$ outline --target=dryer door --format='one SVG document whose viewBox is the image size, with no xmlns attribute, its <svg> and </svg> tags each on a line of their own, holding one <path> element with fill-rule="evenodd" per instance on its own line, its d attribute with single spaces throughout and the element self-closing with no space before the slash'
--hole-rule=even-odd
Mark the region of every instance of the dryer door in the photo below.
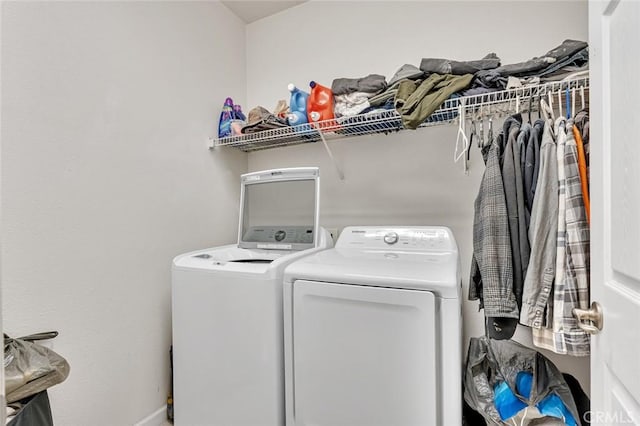
<svg viewBox="0 0 640 426">
<path fill-rule="evenodd" d="M 295 425 L 334 426 L 373 425 L 438 425 L 436 353 L 436 300 L 431 292 L 304 281 L 296 281 L 293 286 L 293 347 L 294 411 Z"/>
</svg>

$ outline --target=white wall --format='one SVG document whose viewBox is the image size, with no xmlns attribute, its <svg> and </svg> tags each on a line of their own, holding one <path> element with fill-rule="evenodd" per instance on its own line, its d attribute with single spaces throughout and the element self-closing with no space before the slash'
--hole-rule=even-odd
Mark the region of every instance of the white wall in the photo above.
<svg viewBox="0 0 640 426">
<path fill-rule="evenodd" d="M 243 23 L 219 3 L 109 2 L 84 3 L 34 2 L 2 2 L 2 261 L 3 311 L 5 331 L 14 336 L 51 329 L 61 332 L 52 345 L 72 365 L 69 379 L 49 391 L 56 425 L 130 425 L 166 404 L 169 374 L 168 351 L 171 340 L 170 267 L 172 257 L 188 250 L 232 242 L 236 237 L 240 174 L 246 171 L 247 155 L 233 150 L 208 152 L 206 139 L 215 133 L 221 105 L 227 95 L 245 98 L 245 29 Z"/>
<path fill-rule="evenodd" d="M 587 40 L 587 1 L 575 2 L 377 2 L 311 1 L 279 14 L 258 21 L 247 26 L 247 106 L 263 105 L 271 109 L 279 98 L 288 98 L 286 87 L 290 81 L 305 89 L 312 79 L 329 86 L 335 77 L 362 77 L 370 73 L 380 73 L 390 78 L 403 63 L 419 64 L 421 57 L 443 57 L 460 60 L 477 59 L 492 51 L 497 53 L 506 64 L 541 55 L 567 38 Z M 472 243 L 473 203 L 477 193 L 484 166 L 477 150 L 473 150 L 470 174 L 466 177 L 452 160 L 456 133 L 455 126 L 442 126 L 386 136 L 369 136 L 330 142 L 335 155 L 343 165 L 346 179 L 340 182 L 320 143 L 258 152 L 249 155 L 249 171 L 276 167 L 321 166 L 321 222 L 328 228 L 359 224 L 447 225 L 452 228 L 459 244 L 466 300 Z M 559 356 L 543 350 L 562 370 L 575 375 L 588 392 L 589 386 L 589 359 Z M 483 314 L 478 312 L 478 303 L 464 300 L 464 330 L 466 339 L 483 333 Z M 521 327 L 517 334 L 519 340 L 530 344 L 530 331 Z"/>
</svg>

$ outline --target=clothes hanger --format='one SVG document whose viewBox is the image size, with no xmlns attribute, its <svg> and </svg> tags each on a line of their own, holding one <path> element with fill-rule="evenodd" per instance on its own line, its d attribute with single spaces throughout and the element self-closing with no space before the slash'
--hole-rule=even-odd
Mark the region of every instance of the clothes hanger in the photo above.
<svg viewBox="0 0 640 426">
<path fill-rule="evenodd" d="M 487 145 L 489 145 L 493 143 L 493 118 L 494 117 L 490 116 L 489 121 L 489 125 L 487 137 Z"/>
<path fill-rule="evenodd" d="M 528 112 L 528 116 L 529 124 L 532 125 L 533 125 L 531 117 L 532 108 L 533 102 L 533 95 L 530 95 L 529 100 Z"/>
<path fill-rule="evenodd" d="M 478 136 L 476 132 L 476 117 L 472 115 L 472 129 L 468 145 L 466 149 L 466 153 L 464 169 L 465 169 L 465 174 L 468 174 L 468 164 L 470 161 L 470 154 L 474 139 L 478 140 Z"/>
<path fill-rule="evenodd" d="M 553 108 L 547 103 L 545 99 L 541 99 L 540 102 L 540 109 L 545 115 L 545 120 L 554 120 Z"/>
<path fill-rule="evenodd" d="M 478 148 L 482 148 L 482 145 L 483 147 L 485 143 L 484 136 L 484 116 L 482 113 L 482 107 L 481 105 L 479 114 L 480 122 L 480 133 L 478 143 Z"/>
<path fill-rule="evenodd" d="M 478 143 L 478 134 L 476 131 L 476 121 L 477 117 L 474 113 L 471 116 L 471 133 L 469 136 L 469 148 L 467 148 L 467 160 L 469 160 L 469 150 L 473 144 L 474 139 Z"/>
<path fill-rule="evenodd" d="M 469 140 L 465 132 L 466 119 L 465 116 L 465 103 L 464 98 L 460 102 L 458 109 L 458 116 L 459 122 L 454 153 L 454 164 L 461 160 L 459 159 L 464 159 L 464 169 L 465 173 L 469 172 L 466 159 L 466 153 L 469 144 Z M 459 150 L 461 141 L 462 143 L 462 150 Z"/>
<path fill-rule="evenodd" d="M 574 87 L 571 91 L 571 109 L 574 114 L 576 113 L 575 105 L 576 97 L 576 90 Z"/>
<path fill-rule="evenodd" d="M 542 93 L 539 93 L 538 96 L 538 119 L 542 119 L 541 114 L 541 109 Z"/>
<path fill-rule="evenodd" d="M 580 88 L 581 106 L 581 110 L 584 110 L 585 108 L 585 95 L 584 86 L 581 86 Z"/>
<path fill-rule="evenodd" d="M 557 93 L 558 97 L 558 103 L 559 113 L 558 117 L 563 117 L 562 104 L 562 91 L 559 89 Z"/>
<path fill-rule="evenodd" d="M 545 125 L 549 125 L 551 133 L 555 140 L 554 125 L 555 121 L 555 117 L 553 108 L 552 108 L 543 97 L 540 102 L 540 108 L 544 116 Z"/>
<path fill-rule="evenodd" d="M 572 108 L 571 110 L 570 97 L 570 90 L 568 86 L 565 90 L 565 96 L 566 112 L 566 116 L 567 120 L 571 118 Z"/>
</svg>

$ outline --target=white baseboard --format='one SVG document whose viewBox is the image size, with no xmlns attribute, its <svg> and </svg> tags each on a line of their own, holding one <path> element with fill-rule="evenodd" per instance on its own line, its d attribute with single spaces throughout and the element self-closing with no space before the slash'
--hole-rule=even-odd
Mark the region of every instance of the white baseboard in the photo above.
<svg viewBox="0 0 640 426">
<path fill-rule="evenodd" d="M 166 405 L 164 405 L 154 412 L 138 422 L 133 426 L 163 426 L 168 423 L 167 418 L 167 411 Z"/>
</svg>

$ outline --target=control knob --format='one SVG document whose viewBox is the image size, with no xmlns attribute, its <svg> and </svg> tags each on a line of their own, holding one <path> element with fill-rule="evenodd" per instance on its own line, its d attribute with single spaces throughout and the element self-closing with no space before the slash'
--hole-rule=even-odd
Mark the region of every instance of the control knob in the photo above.
<svg viewBox="0 0 640 426">
<path fill-rule="evenodd" d="M 383 237 L 384 242 L 390 245 L 395 244 L 398 240 L 399 238 L 397 233 L 395 232 L 390 232 L 386 234 L 385 233 L 384 239 Z"/>
</svg>

